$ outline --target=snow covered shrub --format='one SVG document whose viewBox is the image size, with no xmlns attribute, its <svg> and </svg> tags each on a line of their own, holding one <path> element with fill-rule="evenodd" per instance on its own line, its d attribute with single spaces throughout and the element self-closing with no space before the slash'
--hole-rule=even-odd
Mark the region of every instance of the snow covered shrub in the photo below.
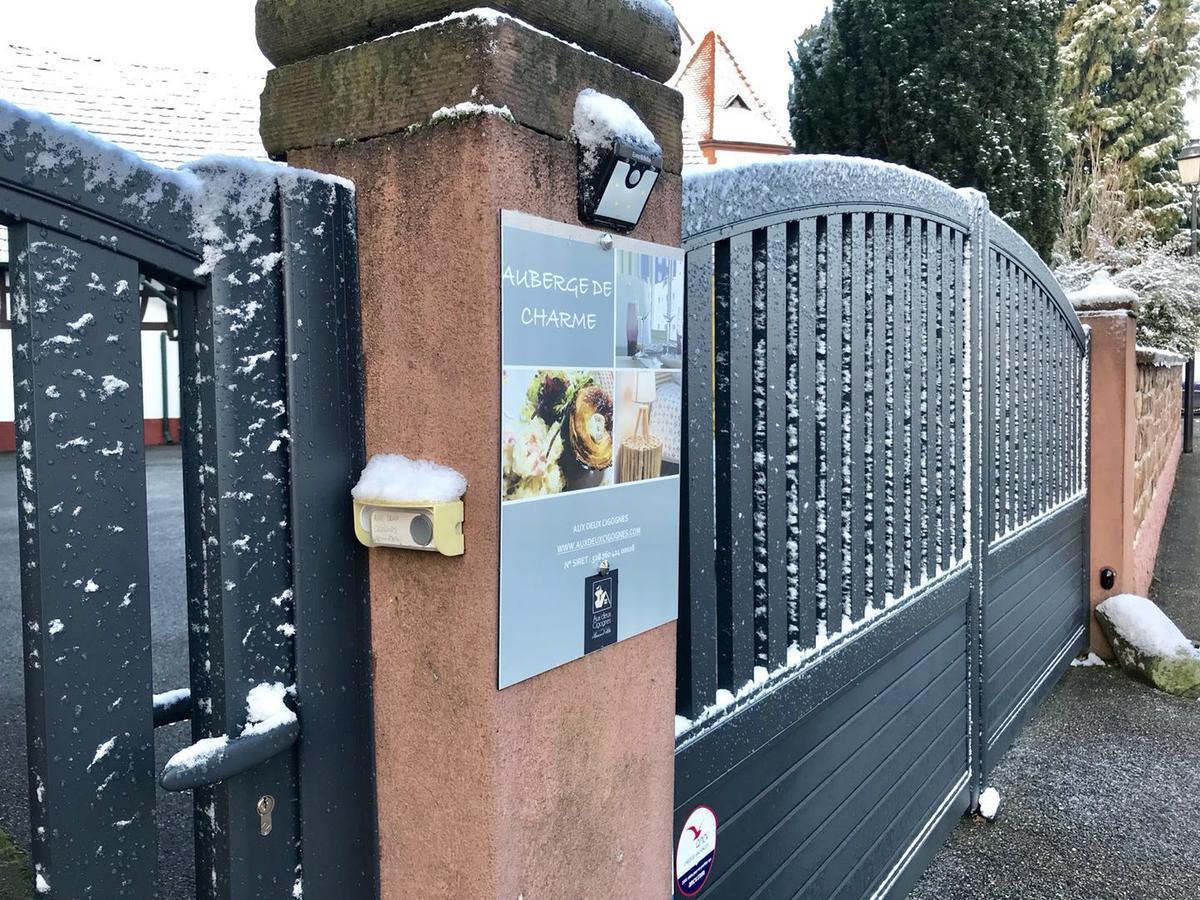
<svg viewBox="0 0 1200 900">
<path fill-rule="evenodd" d="M 1185 235 L 1180 235 L 1165 245 L 1148 239 L 1132 245 L 1117 247 L 1105 244 L 1098 247 L 1094 259 L 1070 260 L 1057 257 L 1055 274 L 1063 288 L 1069 292 L 1085 287 L 1095 272 L 1103 268 L 1110 272 L 1114 285 L 1134 291 L 1139 296 L 1138 343 L 1187 354 L 1200 345 L 1200 259 L 1187 256 L 1189 241 Z"/>
</svg>

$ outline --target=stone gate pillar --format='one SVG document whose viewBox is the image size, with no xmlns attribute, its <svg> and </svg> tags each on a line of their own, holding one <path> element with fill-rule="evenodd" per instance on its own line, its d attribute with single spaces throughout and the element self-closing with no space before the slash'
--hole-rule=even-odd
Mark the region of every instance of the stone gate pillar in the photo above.
<svg viewBox="0 0 1200 900">
<path fill-rule="evenodd" d="M 370 551 L 370 584 L 381 893 L 384 898 L 644 898 L 668 896 L 671 883 L 675 626 L 665 625 L 505 689 L 497 690 L 500 210 L 510 209 L 577 225 L 576 147 L 571 135 L 574 100 L 585 86 L 625 100 L 653 132 L 662 148 L 664 171 L 633 237 L 679 246 L 682 97 L 661 83 L 677 67 L 679 44 L 674 18 L 664 3 L 615 0 L 496 0 L 503 12 L 454 13 L 449 0 L 258 0 L 258 41 L 275 64 L 262 97 L 262 137 L 272 157 L 353 180 L 357 193 L 368 453 L 399 452 L 448 464 L 466 475 L 466 554 L 458 558 L 383 549 Z"/>
<path fill-rule="evenodd" d="M 1134 590 L 1134 503 L 1136 418 L 1135 399 L 1137 368 L 1135 351 L 1137 303 L 1132 294 L 1113 288 L 1113 297 L 1081 303 L 1075 300 L 1081 322 L 1091 328 L 1089 403 L 1090 428 L 1088 469 L 1090 498 L 1089 533 L 1090 538 L 1089 565 L 1090 603 L 1092 609 L 1111 596 Z M 1090 649 L 1105 658 L 1112 658 L 1112 651 L 1093 614 L 1090 624 Z M 1112 568 L 1116 576 L 1112 584 L 1102 584 L 1102 570 Z"/>
</svg>

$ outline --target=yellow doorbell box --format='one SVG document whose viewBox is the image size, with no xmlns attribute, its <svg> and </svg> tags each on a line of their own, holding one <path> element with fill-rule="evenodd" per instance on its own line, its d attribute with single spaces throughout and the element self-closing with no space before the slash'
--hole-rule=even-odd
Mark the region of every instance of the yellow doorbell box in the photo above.
<svg viewBox="0 0 1200 900">
<path fill-rule="evenodd" d="M 465 478 L 454 470 L 429 461 L 413 460 L 397 455 L 380 455 L 372 457 L 352 492 L 355 533 L 359 541 L 367 547 L 385 547 L 438 552 L 446 556 L 458 556 L 464 553 L 464 505 L 461 499 L 466 487 Z"/>
</svg>

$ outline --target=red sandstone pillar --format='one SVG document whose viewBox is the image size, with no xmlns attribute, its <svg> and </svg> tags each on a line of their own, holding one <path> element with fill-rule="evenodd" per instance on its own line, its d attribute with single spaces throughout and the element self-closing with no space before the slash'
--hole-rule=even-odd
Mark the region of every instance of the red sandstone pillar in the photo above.
<svg viewBox="0 0 1200 900">
<path fill-rule="evenodd" d="M 1112 308 L 1080 312 L 1080 320 L 1091 329 L 1089 478 L 1090 500 L 1090 600 L 1092 609 L 1109 596 L 1134 590 L 1134 471 L 1136 428 L 1135 392 L 1136 388 L 1136 323 L 1135 302 L 1111 303 Z M 1092 616 L 1090 649 L 1109 659 L 1112 651 Z M 1108 590 L 1101 585 L 1101 572 L 1107 567 L 1116 570 L 1115 582 Z"/>
<path fill-rule="evenodd" d="M 617 63 L 550 36 L 559 15 L 577 15 L 583 4 L 524 4 L 548 9 L 536 29 L 506 16 L 460 15 L 430 26 L 406 31 L 449 4 L 414 0 L 379 0 L 370 7 L 330 0 L 259 0 L 259 41 L 282 66 L 271 73 L 263 97 L 262 132 L 269 151 L 291 163 L 347 177 L 356 183 L 368 453 L 401 452 L 448 464 L 466 474 L 465 555 L 457 558 L 384 549 L 371 550 L 370 579 L 381 885 L 383 898 L 647 898 L 668 896 L 671 882 L 675 625 L 668 624 L 501 691 L 497 679 L 500 209 L 513 209 L 577 225 L 576 148 L 570 134 L 574 97 L 589 86 L 626 100 L 654 132 L 664 151 L 664 171 L 634 237 L 679 246 L 682 98 L 654 79 L 673 69 L 679 46 L 673 24 L 655 20 L 654 5 L 591 2 L 592 19 L 562 32 Z M 657 58 L 657 73 L 638 62 Z"/>
</svg>

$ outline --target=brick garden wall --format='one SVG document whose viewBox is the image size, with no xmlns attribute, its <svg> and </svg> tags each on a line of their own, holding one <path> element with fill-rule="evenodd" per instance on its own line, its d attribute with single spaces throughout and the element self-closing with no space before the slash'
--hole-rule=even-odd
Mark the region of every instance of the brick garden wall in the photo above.
<svg viewBox="0 0 1200 900">
<path fill-rule="evenodd" d="M 1163 363 L 1153 355 L 1139 350 L 1135 394 L 1136 430 L 1134 473 L 1134 579 L 1137 592 L 1143 594 L 1148 592 L 1155 562 L 1160 534 L 1165 518 L 1181 448 L 1181 400 L 1182 366 Z"/>
</svg>

